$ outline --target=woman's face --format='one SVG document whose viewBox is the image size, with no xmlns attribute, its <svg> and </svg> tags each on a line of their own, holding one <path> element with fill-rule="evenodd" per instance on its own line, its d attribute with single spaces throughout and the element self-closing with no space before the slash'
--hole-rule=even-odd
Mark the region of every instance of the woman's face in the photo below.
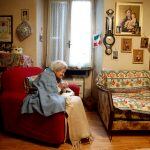
<svg viewBox="0 0 150 150">
<path fill-rule="evenodd" d="M 127 10 L 126 12 L 126 16 L 129 17 L 131 17 L 131 10 Z"/>
<path fill-rule="evenodd" d="M 66 71 L 65 67 L 64 69 L 57 71 L 55 71 L 55 74 L 57 78 L 62 79 L 63 78 Z"/>
</svg>

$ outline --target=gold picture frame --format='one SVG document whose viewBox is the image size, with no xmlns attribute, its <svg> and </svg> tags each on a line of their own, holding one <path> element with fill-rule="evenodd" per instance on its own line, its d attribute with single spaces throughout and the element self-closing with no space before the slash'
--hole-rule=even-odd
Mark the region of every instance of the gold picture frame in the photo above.
<svg viewBox="0 0 150 150">
<path fill-rule="evenodd" d="M 29 21 L 29 9 L 21 9 L 21 20 L 24 21 Z"/>
<path fill-rule="evenodd" d="M 143 10 L 142 3 L 126 2 L 117 2 L 116 5 L 116 10 L 115 27 L 115 35 L 120 35 L 120 36 L 124 35 L 128 35 L 139 36 L 141 35 L 142 26 L 142 22 Z"/>
<path fill-rule="evenodd" d="M 133 49 L 133 64 L 143 64 L 144 58 L 144 51 L 141 49 Z"/>
<path fill-rule="evenodd" d="M 121 41 L 121 52 L 124 53 L 131 53 L 132 51 L 132 38 L 122 38 Z"/>
<path fill-rule="evenodd" d="M 142 36 L 141 41 L 140 47 L 143 48 L 148 48 L 148 46 L 149 38 L 143 37 Z"/>
</svg>

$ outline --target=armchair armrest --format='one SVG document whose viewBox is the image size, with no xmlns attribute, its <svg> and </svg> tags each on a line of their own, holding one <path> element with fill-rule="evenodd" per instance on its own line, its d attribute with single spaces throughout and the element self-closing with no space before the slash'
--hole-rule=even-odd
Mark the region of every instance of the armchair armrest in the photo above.
<svg viewBox="0 0 150 150">
<path fill-rule="evenodd" d="M 74 92 L 76 96 L 79 96 L 80 89 L 79 86 L 73 83 L 69 83 L 68 87 Z"/>
</svg>

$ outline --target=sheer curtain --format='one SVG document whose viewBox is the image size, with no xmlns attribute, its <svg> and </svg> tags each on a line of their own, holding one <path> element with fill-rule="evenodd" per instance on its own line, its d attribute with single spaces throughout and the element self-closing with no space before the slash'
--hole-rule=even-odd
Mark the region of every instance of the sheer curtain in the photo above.
<svg viewBox="0 0 150 150">
<path fill-rule="evenodd" d="M 70 49 L 69 64 L 70 66 L 87 67 L 91 66 L 91 58 L 92 40 L 92 2 L 89 0 L 74 0 L 72 1 L 71 18 L 71 44 L 72 44 Z"/>
<path fill-rule="evenodd" d="M 92 6 L 92 1 L 94 0 L 68 0 L 64 1 L 56 0 L 49 0 L 48 13 L 48 23 L 47 54 L 47 63 L 48 65 L 51 61 L 59 59 L 63 60 L 67 62 L 69 66 L 84 67 L 91 67 L 92 63 L 91 55 L 92 45 L 92 19 L 93 15 Z"/>
<path fill-rule="evenodd" d="M 62 1 L 53 0 L 55 1 L 49 0 L 48 13 L 48 25 L 47 36 L 48 34 L 47 43 L 47 64 L 50 64 L 50 62 L 58 59 L 63 60 L 68 62 L 68 56 L 69 54 L 67 46 L 68 38 L 68 5 L 67 1 Z"/>
</svg>

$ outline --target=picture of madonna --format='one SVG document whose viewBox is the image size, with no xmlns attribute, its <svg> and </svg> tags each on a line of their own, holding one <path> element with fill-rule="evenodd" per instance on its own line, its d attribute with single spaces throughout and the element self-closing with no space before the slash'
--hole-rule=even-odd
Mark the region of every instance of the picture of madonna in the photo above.
<svg viewBox="0 0 150 150">
<path fill-rule="evenodd" d="M 121 34 L 128 35 L 140 35 L 141 33 L 141 9 L 142 11 L 141 2 L 140 4 L 136 3 L 117 3 L 116 12 L 116 34 L 119 35 L 123 35 Z"/>
</svg>

